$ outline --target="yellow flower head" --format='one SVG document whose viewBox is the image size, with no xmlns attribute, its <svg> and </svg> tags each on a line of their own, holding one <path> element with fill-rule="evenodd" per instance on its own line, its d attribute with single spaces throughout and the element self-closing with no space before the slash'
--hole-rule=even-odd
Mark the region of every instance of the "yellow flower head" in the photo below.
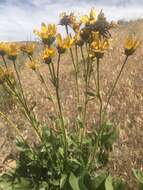
<svg viewBox="0 0 143 190">
<path fill-rule="evenodd" d="M 34 31 L 35 34 L 40 37 L 43 43 L 45 44 L 50 45 L 54 42 L 56 33 L 57 31 L 56 25 L 55 24 L 51 24 L 45 25 L 47 24 L 43 23 L 41 25 L 41 31 L 38 31 L 36 28 Z"/>
<path fill-rule="evenodd" d="M 9 43 L 11 44 L 7 44 L 6 52 L 9 59 L 14 61 L 14 59 L 15 61 L 19 52 L 19 45 L 14 43 Z"/>
<path fill-rule="evenodd" d="M 56 53 L 56 52 L 55 48 L 50 47 L 52 48 L 45 48 L 42 55 L 42 58 L 46 64 L 47 64 L 51 63 L 52 59 L 52 58 Z"/>
<path fill-rule="evenodd" d="M 33 43 L 26 43 L 28 44 L 21 45 L 20 49 L 21 49 L 22 52 L 27 53 L 27 55 L 32 56 L 36 47 L 37 46 Z"/>
<path fill-rule="evenodd" d="M 130 36 L 128 36 L 125 40 L 124 48 L 125 50 L 125 55 L 129 56 L 133 54 L 139 46 L 141 42 L 134 36 L 132 35 Z"/>
<path fill-rule="evenodd" d="M 90 45 L 91 55 L 94 57 L 98 58 L 102 58 L 105 52 L 105 51 L 109 49 L 109 39 L 101 39 L 98 32 L 97 32 L 95 33 L 94 34 L 94 39 L 93 41 Z"/>
<path fill-rule="evenodd" d="M 82 19 L 80 19 L 82 23 L 86 25 L 89 24 L 94 24 L 96 22 L 97 18 L 97 14 L 95 9 L 93 8 L 92 8 L 89 14 L 90 15 L 85 15 L 80 18 Z"/>
<path fill-rule="evenodd" d="M 30 61 L 26 62 L 26 65 L 31 69 L 34 71 L 36 71 L 37 68 L 40 67 L 40 62 L 35 60 Z"/>
<path fill-rule="evenodd" d="M 3 56 L 6 54 L 7 46 L 7 44 L 3 42 L 0 42 L 0 55 Z"/>
<path fill-rule="evenodd" d="M 64 53 L 66 50 L 67 49 L 71 48 L 74 42 L 74 39 L 69 36 L 68 36 L 65 38 L 63 40 L 61 34 L 58 34 L 56 39 L 57 41 L 57 45 L 58 53 Z"/>
</svg>

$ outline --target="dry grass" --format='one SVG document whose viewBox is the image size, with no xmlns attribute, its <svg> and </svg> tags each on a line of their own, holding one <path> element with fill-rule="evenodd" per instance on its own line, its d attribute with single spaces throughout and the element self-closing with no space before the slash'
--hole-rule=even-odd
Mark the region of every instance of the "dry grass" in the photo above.
<svg viewBox="0 0 143 190">
<path fill-rule="evenodd" d="M 112 173 L 126 178 L 133 188 L 135 181 L 132 175 L 131 169 L 136 168 L 143 169 L 143 150 L 142 146 L 143 142 L 143 79 L 143 48 L 141 47 L 134 56 L 130 57 L 115 92 L 108 110 L 110 121 L 119 129 L 119 137 L 118 141 L 114 147 L 113 153 L 111 155 L 111 159 L 109 163 L 109 167 Z M 106 93 L 108 92 L 108 88 L 112 85 L 118 71 L 119 71 L 124 58 L 123 51 L 123 46 L 124 38 L 130 31 L 134 32 L 142 38 L 143 21 L 137 21 L 121 26 L 112 32 L 113 41 L 112 44 L 113 48 L 108 53 L 101 64 L 101 82 L 103 91 L 102 94 L 105 104 L 106 100 Z M 39 119 L 44 122 L 47 121 L 48 115 L 53 115 L 53 109 L 39 81 L 34 73 L 24 66 L 21 72 L 21 76 L 26 96 L 31 106 L 36 103 L 34 110 Z M 61 82 L 61 94 L 63 101 L 63 106 L 65 109 L 65 116 L 68 116 L 72 127 L 74 127 L 74 120 L 75 108 L 74 101 L 75 95 L 73 94 L 74 88 L 73 69 L 70 57 L 69 55 L 62 57 L 62 61 L 60 78 Z M 16 156 L 16 152 L 14 144 L 15 134 L 5 122 L 0 119 L 0 133 L 2 134 L 0 140 L 0 172 L 6 168 L 7 168 L 5 158 L 13 160 Z M 31 140 L 34 139 L 28 123 L 21 114 L 17 106 L 13 106 L 4 110 L 7 114 L 18 126 L 21 131 L 23 131 L 23 135 Z M 95 105 L 91 104 L 88 108 L 89 122 L 93 119 L 97 117 L 96 112 L 98 101 Z M 48 80 L 47 66 L 43 65 L 40 69 L 46 79 Z M 80 85 L 81 89 L 82 85 Z"/>
</svg>

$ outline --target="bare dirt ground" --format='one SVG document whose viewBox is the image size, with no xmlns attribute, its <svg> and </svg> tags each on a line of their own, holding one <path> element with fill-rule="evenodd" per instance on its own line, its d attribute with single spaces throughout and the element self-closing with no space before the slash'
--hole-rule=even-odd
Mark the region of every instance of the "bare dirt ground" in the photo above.
<svg viewBox="0 0 143 190">
<path fill-rule="evenodd" d="M 134 55 L 130 57 L 120 80 L 108 109 L 108 113 L 110 120 L 119 130 L 119 138 L 113 149 L 108 167 L 111 172 L 117 176 L 121 176 L 126 179 L 129 184 L 131 184 L 131 189 L 135 190 L 135 180 L 132 174 L 132 168 L 143 169 L 143 47 L 140 47 Z M 101 64 L 101 77 L 102 93 L 104 104 L 106 101 L 106 94 L 112 85 L 115 78 L 120 69 L 124 59 L 123 49 L 124 37 L 129 33 L 134 32 L 143 40 L 142 32 L 143 26 L 143 21 L 138 21 L 120 26 L 112 32 L 113 41 L 112 42 L 112 48 L 105 56 Z M 25 94 L 31 106 L 36 102 L 35 112 L 40 121 L 45 122 L 48 116 L 53 113 L 53 108 L 46 95 L 41 85 L 34 72 L 30 70 L 25 66 L 22 66 L 21 75 L 22 82 L 25 90 Z M 74 89 L 73 69 L 70 56 L 66 55 L 62 57 L 60 78 L 61 82 L 61 96 L 63 100 L 64 114 L 70 118 L 71 124 L 74 117 L 75 111 L 75 106 L 74 101 L 75 95 L 73 95 Z M 17 158 L 17 152 L 15 148 L 15 138 L 16 134 L 4 120 L 0 119 L 0 172 L 15 166 L 15 164 L 13 160 Z M 24 136 L 32 142 L 34 139 L 34 135 L 28 123 L 19 111 L 17 106 L 4 104 L 0 109 L 0 110 L 5 112 L 18 127 L 22 132 Z M 95 104 L 89 105 L 88 109 L 89 121 L 90 123 L 90 118 L 96 117 L 96 111 L 98 108 L 98 102 L 95 102 Z M 44 65 L 39 69 L 47 81 L 48 79 L 47 65 Z M 79 81 L 81 87 L 82 89 L 82 81 Z M 73 125 L 70 127 L 74 127 L 74 123 Z"/>
</svg>

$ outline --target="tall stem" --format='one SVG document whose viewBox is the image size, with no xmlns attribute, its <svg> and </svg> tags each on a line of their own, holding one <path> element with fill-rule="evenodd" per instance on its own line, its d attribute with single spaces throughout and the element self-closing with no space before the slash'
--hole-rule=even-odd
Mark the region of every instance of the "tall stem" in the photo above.
<svg viewBox="0 0 143 190">
<path fill-rule="evenodd" d="M 99 100 L 100 104 L 99 115 L 99 128 L 101 128 L 102 124 L 102 101 L 100 87 L 100 72 L 99 68 L 100 64 L 100 59 L 97 58 L 97 96 Z"/>
<path fill-rule="evenodd" d="M 61 57 L 59 53 L 58 55 L 57 68 L 57 73 L 56 71 L 57 79 L 57 85 L 59 88 L 59 74 L 60 62 L 60 57 Z"/>
<path fill-rule="evenodd" d="M 22 96 L 23 100 L 22 102 L 20 98 L 20 102 L 21 101 L 24 108 L 26 112 L 27 117 L 28 117 L 30 122 L 34 129 L 39 139 L 42 141 L 42 138 L 40 133 L 37 127 L 38 125 L 37 121 L 36 120 L 35 116 L 31 115 L 31 113 L 27 105 L 26 99 L 25 98 L 23 89 L 20 78 L 16 65 L 15 61 L 13 61 L 13 63 L 16 74 L 18 81 Z M 24 105 L 23 103 L 24 101 Z"/>
<path fill-rule="evenodd" d="M 2 58 L 6 69 L 8 70 L 8 67 L 5 59 L 3 55 Z"/>
<path fill-rule="evenodd" d="M 79 104 L 79 90 L 78 77 L 78 71 L 77 67 L 78 63 L 76 65 L 75 62 L 73 53 L 72 48 L 68 49 L 70 50 L 71 57 L 74 69 L 75 73 L 75 79 L 76 81 L 75 80 L 76 84 L 77 100 Z M 67 35 L 69 35 L 68 26 L 66 25 L 65 27 Z M 75 59 L 78 60 L 78 57 Z"/>
<path fill-rule="evenodd" d="M 99 100 L 100 104 L 99 113 L 99 133 L 96 139 L 96 142 L 94 148 L 93 146 L 93 151 L 91 152 L 89 161 L 87 165 L 88 170 L 90 167 L 91 167 L 97 153 L 99 141 L 100 139 L 100 132 L 102 129 L 102 103 L 103 105 L 102 100 L 100 86 L 100 60 L 101 59 L 97 58 L 97 96 Z"/>
<path fill-rule="evenodd" d="M 107 102 L 105 106 L 104 113 L 106 113 L 107 108 L 111 99 L 115 88 L 118 82 L 122 72 L 128 59 L 128 56 L 126 56 L 121 68 L 118 75 L 117 76 L 117 77 L 109 93 L 109 98 L 108 96 Z"/>
<path fill-rule="evenodd" d="M 54 79 L 56 79 L 55 91 L 56 91 L 57 102 L 59 111 L 59 115 L 62 129 L 63 140 L 64 150 L 65 155 L 65 159 L 66 161 L 67 151 L 67 147 L 68 149 L 67 144 L 66 129 L 65 127 L 64 120 L 63 116 L 61 103 L 60 99 L 59 90 L 59 75 L 60 59 L 60 55 L 59 53 L 57 64 L 57 72 L 55 72 L 55 69 L 53 65 L 51 66 L 52 68 L 52 74 L 50 71 L 50 73 Z M 51 64 L 53 64 L 52 62 Z"/>
<path fill-rule="evenodd" d="M 14 69 L 15 70 L 18 81 L 21 92 L 23 99 L 24 102 L 26 107 L 27 107 L 28 110 L 28 108 L 27 103 L 25 98 L 23 89 L 20 78 L 16 65 L 15 61 L 13 61 Z"/>
<path fill-rule="evenodd" d="M 86 67 L 86 63 L 83 51 L 83 47 L 80 47 L 82 59 L 83 61 L 83 75 L 85 79 Z"/>
</svg>

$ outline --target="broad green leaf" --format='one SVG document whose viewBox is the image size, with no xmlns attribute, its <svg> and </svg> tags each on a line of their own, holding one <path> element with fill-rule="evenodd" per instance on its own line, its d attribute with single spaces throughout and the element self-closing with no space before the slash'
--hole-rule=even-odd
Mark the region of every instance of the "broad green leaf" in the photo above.
<svg viewBox="0 0 143 190">
<path fill-rule="evenodd" d="M 65 174 L 64 173 L 61 177 L 60 184 L 60 188 L 63 188 L 65 184 L 67 179 L 67 175 Z"/>
<path fill-rule="evenodd" d="M 84 176 L 83 176 L 79 178 L 79 186 L 81 190 L 88 190 L 84 183 Z"/>
<path fill-rule="evenodd" d="M 112 181 L 112 177 L 110 175 L 106 178 L 105 185 L 105 189 L 108 190 L 115 190 L 113 188 Z"/>
<path fill-rule="evenodd" d="M 71 172 L 69 179 L 69 182 L 72 188 L 72 190 L 80 190 L 79 186 L 79 182 L 77 177 Z"/>
</svg>

